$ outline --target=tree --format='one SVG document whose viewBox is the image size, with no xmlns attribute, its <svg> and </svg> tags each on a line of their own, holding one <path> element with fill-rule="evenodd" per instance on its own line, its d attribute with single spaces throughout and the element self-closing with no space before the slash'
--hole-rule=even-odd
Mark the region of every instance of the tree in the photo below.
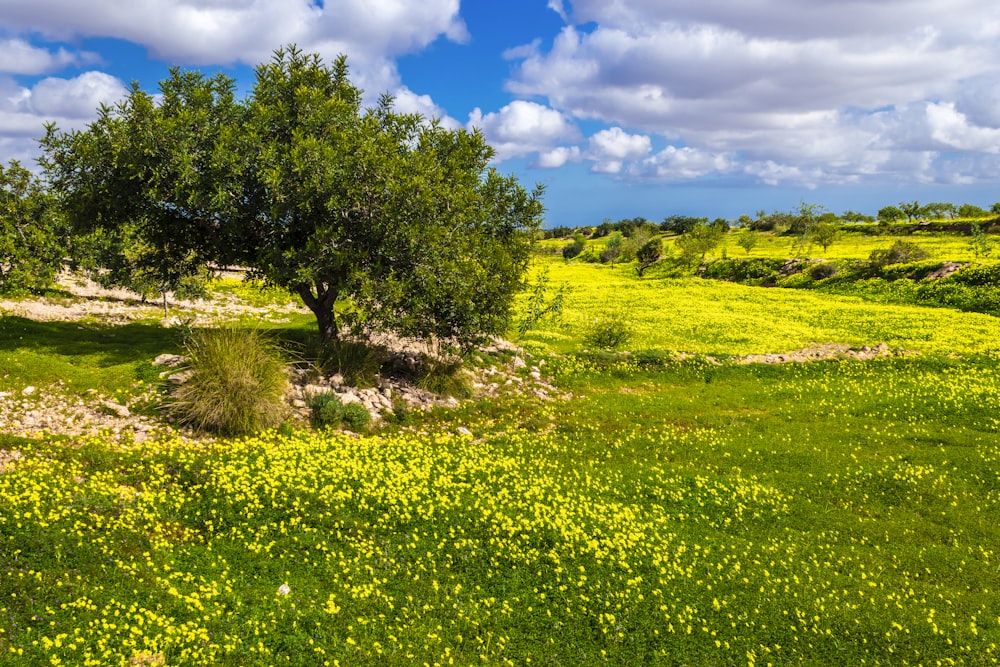
<svg viewBox="0 0 1000 667">
<path fill-rule="evenodd" d="M 61 227 L 62 222 L 54 203 L 38 178 L 13 159 L 6 168 L 0 163 L 0 290 L 7 291 L 42 288 L 52 284 L 61 266 L 65 239 Z"/>
<path fill-rule="evenodd" d="M 605 249 L 601 252 L 600 259 L 602 263 L 610 263 L 613 269 L 614 263 L 622 253 L 623 240 L 621 232 L 615 232 L 609 236 L 605 244 Z"/>
<path fill-rule="evenodd" d="M 982 208 L 968 203 L 966 203 L 959 206 L 957 214 L 959 218 L 968 219 L 975 219 L 984 218 L 989 216 L 989 212 Z"/>
<path fill-rule="evenodd" d="M 822 246 L 825 253 L 830 245 L 832 245 L 838 236 L 839 232 L 837 225 L 829 222 L 817 222 L 810 227 L 806 233 L 806 238 L 812 243 L 816 243 Z"/>
<path fill-rule="evenodd" d="M 899 208 L 895 206 L 885 206 L 878 211 L 877 216 L 877 220 L 882 224 L 889 224 L 900 221 L 906 217 L 906 214 Z"/>
<path fill-rule="evenodd" d="M 661 237 L 656 237 L 646 242 L 636 253 L 637 261 L 636 271 L 641 278 L 647 269 L 660 259 L 663 253 L 663 245 Z"/>
<path fill-rule="evenodd" d="M 748 255 L 758 244 L 759 240 L 759 234 L 752 229 L 744 228 L 740 233 L 737 239 L 737 244 L 745 250 Z"/>
<path fill-rule="evenodd" d="M 703 260 L 706 254 L 721 243 L 724 232 L 717 226 L 700 223 L 678 238 L 675 242 L 685 260 L 689 265 L 697 255 Z"/>
<path fill-rule="evenodd" d="M 97 120 L 84 131 L 61 133 L 50 124 L 41 143 L 44 153 L 41 161 L 54 191 L 59 194 L 75 233 L 87 249 L 76 253 L 87 269 L 100 270 L 104 283 L 121 286 L 143 294 L 160 291 L 166 308 L 166 293 L 178 289 L 194 276 L 204 272 L 208 262 L 219 259 L 217 250 L 238 247 L 229 237 L 233 229 L 239 229 L 237 210 L 246 199 L 240 189 L 240 172 L 232 168 L 234 157 L 226 142 L 240 132 L 239 110 L 233 99 L 234 81 L 221 75 L 209 79 L 198 73 L 171 69 L 169 78 L 161 82 L 159 104 L 134 84 L 128 98 L 114 107 L 101 106 Z"/>
<path fill-rule="evenodd" d="M 841 215 L 841 219 L 850 223 L 860 223 L 873 222 L 876 220 L 871 216 L 851 210 L 847 210 Z"/>
<path fill-rule="evenodd" d="M 910 202 L 901 202 L 898 207 L 909 223 L 921 217 L 924 213 L 924 209 L 917 200 Z"/>
<path fill-rule="evenodd" d="M 507 331 L 513 298 L 522 285 L 533 236 L 542 219 L 541 186 L 529 193 L 514 179 L 488 167 L 493 152 L 479 131 L 447 130 L 416 115 L 397 113 L 387 95 L 373 108 L 362 110 L 360 91 L 350 81 L 344 56 L 330 66 L 292 46 L 276 51 L 271 61 L 257 66 L 255 87 L 247 100 L 234 104 L 229 79 L 171 72 L 161 106 L 135 88 L 126 103 L 107 110 L 85 132 L 62 135 L 51 128 L 45 140 L 46 160 L 79 221 L 90 210 L 98 226 L 114 233 L 133 225 L 138 238 L 147 241 L 157 274 L 169 284 L 207 260 L 243 263 L 255 276 L 295 292 L 313 312 L 324 340 L 337 340 L 344 324 L 338 314 L 349 303 L 357 326 L 415 336 L 449 339 L 463 345 Z"/>
</svg>

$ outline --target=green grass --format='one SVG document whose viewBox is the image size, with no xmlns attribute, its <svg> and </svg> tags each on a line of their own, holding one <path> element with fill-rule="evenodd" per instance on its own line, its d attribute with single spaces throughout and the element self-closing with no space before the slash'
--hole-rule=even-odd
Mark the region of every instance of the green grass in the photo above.
<svg viewBox="0 0 1000 667">
<path fill-rule="evenodd" d="M 121 445 L 94 438 L 72 442 L 0 436 L 0 448 L 24 455 L 0 476 L 0 665 L 314 665 L 507 664 L 728 665 L 988 665 L 1000 662 L 1000 437 L 1000 358 L 995 318 L 937 308 L 889 306 L 815 292 L 756 288 L 699 279 L 636 279 L 634 270 L 562 263 L 552 259 L 551 283 L 571 282 L 563 324 L 544 323 L 526 336 L 532 359 L 568 397 L 549 401 L 518 395 L 408 416 L 407 424 L 360 437 L 325 431 L 281 432 L 200 444 L 175 438 Z M 32 363 L 18 371 L 17 382 L 44 383 L 48 355 L 81 365 L 80 388 L 106 358 L 121 373 L 171 343 L 170 334 L 87 339 L 58 353 L 72 329 L 5 320 L 0 342 L 4 355 L 33 351 Z M 898 345 L 921 352 L 913 356 L 781 365 L 715 365 L 701 355 L 681 360 L 677 352 L 728 355 L 789 350 L 827 342 Z M 635 335 L 624 352 L 580 354 L 587 325 L 610 303 L 630 314 Z M 37 346 L 13 335 L 31 330 L 49 342 Z M 306 338 L 305 329 L 285 324 L 283 337 Z"/>
</svg>

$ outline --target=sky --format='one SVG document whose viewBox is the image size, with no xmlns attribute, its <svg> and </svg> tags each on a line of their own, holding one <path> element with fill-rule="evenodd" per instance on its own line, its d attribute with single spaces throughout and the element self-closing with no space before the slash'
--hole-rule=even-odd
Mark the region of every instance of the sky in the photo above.
<svg viewBox="0 0 1000 667">
<path fill-rule="evenodd" d="M 735 218 L 760 211 L 788 211 L 810 202 L 838 214 L 850 210 L 873 214 L 883 206 L 904 201 L 970 203 L 987 208 L 1000 200 L 1000 2 L 989 0 L 406 0 L 0 0 L 0 164 L 15 158 L 32 167 L 46 121 L 64 130 L 86 128 L 100 104 L 115 104 L 133 81 L 153 94 L 171 65 L 233 76 L 242 95 L 253 89 L 255 64 L 268 60 L 275 49 L 292 43 L 329 61 L 346 53 L 354 81 L 372 104 L 386 91 L 395 96 L 397 109 L 439 119 L 449 127 L 478 127 L 496 151 L 495 166 L 527 185 L 545 185 L 546 226 L 580 226 L 639 216 L 655 221 L 671 215 Z"/>
</svg>

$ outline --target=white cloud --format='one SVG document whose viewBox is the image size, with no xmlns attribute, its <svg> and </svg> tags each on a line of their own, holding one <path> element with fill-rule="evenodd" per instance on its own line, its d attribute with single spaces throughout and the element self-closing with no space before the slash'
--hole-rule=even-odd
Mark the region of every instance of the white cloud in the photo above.
<svg viewBox="0 0 1000 667">
<path fill-rule="evenodd" d="M 102 72 L 90 71 L 72 79 L 46 78 L 37 83 L 31 90 L 29 102 L 31 109 L 40 116 L 50 118 L 81 119 L 91 119 L 95 117 L 96 111 L 101 104 L 111 104 L 125 97 L 128 91 L 119 79 Z"/>
<path fill-rule="evenodd" d="M 537 159 L 532 165 L 538 168 L 553 169 L 561 167 L 570 162 L 579 162 L 582 156 L 580 149 L 576 146 L 560 146 L 550 150 L 540 152 Z"/>
<path fill-rule="evenodd" d="M 83 3 L 72 0 L 6 0 L 1 25 L 9 30 L 39 33 L 54 39 L 97 36 L 124 39 L 147 47 L 155 57 L 187 64 L 214 64 L 241 61 L 252 65 L 267 58 L 275 47 L 294 42 L 307 51 L 318 51 L 329 58 L 342 51 L 363 61 L 417 51 L 441 36 L 460 42 L 468 39 L 467 29 L 459 16 L 459 0 L 425 0 L 417 4 L 406 0 L 326 0 L 322 7 L 312 0 L 136 0 L 125 4 L 116 0 L 93 0 Z"/>
<path fill-rule="evenodd" d="M 448 115 L 444 109 L 437 105 L 429 95 L 419 95 L 404 86 L 399 88 L 394 92 L 395 102 L 394 106 L 395 110 L 401 113 L 415 113 L 420 115 L 427 121 L 434 119 L 439 120 L 442 127 L 454 129 L 461 127 L 461 123 Z"/>
<path fill-rule="evenodd" d="M 470 114 L 468 126 L 481 128 L 488 142 L 495 148 L 497 162 L 534 153 L 551 151 L 561 143 L 578 140 L 579 130 L 563 114 L 555 110 L 533 102 L 519 100 L 506 105 L 497 112 L 491 112 L 484 115 L 478 107 Z"/>
<path fill-rule="evenodd" d="M 95 54 L 87 53 L 74 54 L 64 48 L 60 48 L 53 52 L 47 49 L 34 46 L 22 39 L 0 39 L 0 71 L 11 74 L 35 75 L 60 69 L 67 66 L 97 61 Z"/>
<path fill-rule="evenodd" d="M 637 160 L 648 154 L 651 150 L 652 146 L 650 138 L 645 135 L 634 135 L 627 133 L 617 126 L 598 132 L 590 137 L 588 157 L 594 161 L 593 171 L 601 173 L 619 173 L 623 166 L 624 162 Z"/>
<path fill-rule="evenodd" d="M 887 152 L 912 152 L 916 178 L 929 178 L 958 152 L 978 154 L 997 152 L 1000 107 L 1000 6 L 991 0 L 958 0 L 950 5 L 913 0 L 874 3 L 834 3 L 823 0 L 679 0 L 667 4 L 658 0 L 575 0 L 571 5 L 552 0 L 550 8 L 565 15 L 568 24 L 546 52 L 537 47 L 518 53 L 521 62 L 506 87 L 517 95 L 548 100 L 549 106 L 579 119 L 596 120 L 643 134 L 655 134 L 688 148 L 668 151 L 629 169 L 630 158 L 609 157 L 594 164 L 597 171 L 686 179 L 713 172 L 745 172 L 766 183 L 849 182 L 869 173 L 897 175 Z M 992 163 L 970 160 L 970 167 Z"/>
</svg>

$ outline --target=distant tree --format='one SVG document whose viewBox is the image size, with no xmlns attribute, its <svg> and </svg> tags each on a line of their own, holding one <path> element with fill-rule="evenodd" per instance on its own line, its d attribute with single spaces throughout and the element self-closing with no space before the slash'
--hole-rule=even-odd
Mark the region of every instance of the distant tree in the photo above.
<svg viewBox="0 0 1000 667">
<path fill-rule="evenodd" d="M 745 250 L 748 255 L 759 243 L 759 234 L 753 230 L 748 228 L 744 228 L 737 238 L 737 244 Z"/>
<path fill-rule="evenodd" d="M 805 234 L 809 242 L 818 244 L 822 246 L 825 253 L 830 245 L 834 243 L 839 234 L 839 230 L 836 224 L 829 222 L 817 222 L 810 227 Z"/>
<path fill-rule="evenodd" d="M 799 211 L 791 214 L 791 224 L 788 229 L 789 234 L 804 235 L 816 222 L 818 217 L 823 209 L 821 205 L 803 202 L 800 203 Z"/>
<path fill-rule="evenodd" d="M 841 215 L 841 219 L 850 223 L 858 223 L 873 222 L 876 220 L 872 216 L 866 215 L 852 210 L 848 210 Z"/>
<path fill-rule="evenodd" d="M 687 264 L 691 264 L 696 256 L 703 260 L 706 254 L 718 246 L 725 235 L 718 226 L 700 224 L 693 227 L 687 232 L 678 238 L 675 242 Z"/>
<path fill-rule="evenodd" d="M 920 205 L 918 201 L 915 200 L 911 202 L 901 202 L 898 207 L 905 217 L 908 222 L 911 222 L 922 217 L 924 214 L 924 208 Z"/>
<path fill-rule="evenodd" d="M 696 225 L 708 223 L 708 219 L 688 216 L 673 215 L 666 218 L 660 223 L 660 230 L 672 234 L 682 234 L 686 232 Z"/>
<path fill-rule="evenodd" d="M 748 228 L 754 223 L 753 219 L 747 214 L 741 214 L 737 221 L 739 226 L 743 228 Z"/>
<path fill-rule="evenodd" d="M 0 291 L 16 291 L 46 287 L 52 284 L 61 266 L 65 247 L 63 220 L 53 199 L 40 180 L 13 159 L 6 168 L 0 163 Z"/>
<path fill-rule="evenodd" d="M 907 217 L 905 213 L 898 207 L 894 206 L 885 206 L 878 211 L 877 216 L 878 221 L 883 224 L 889 224 L 900 221 Z"/>
<path fill-rule="evenodd" d="M 936 219 L 950 219 L 955 217 L 957 210 L 954 204 L 946 202 L 931 202 L 921 207 L 921 216 Z"/>
<path fill-rule="evenodd" d="M 992 205 L 990 210 L 992 214 L 999 215 L 1000 215 L 1000 202 L 997 202 Z"/>
<path fill-rule="evenodd" d="M 636 271 L 641 278 L 647 269 L 660 259 L 663 253 L 663 246 L 662 239 L 658 237 L 648 240 L 636 253 L 637 262 Z"/>
<path fill-rule="evenodd" d="M 957 214 L 959 218 L 970 219 L 984 218 L 990 215 L 988 211 L 980 207 L 966 203 L 959 206 Z"/>
<path fill-rule="evenodd" d="M 572 243 L 570 243 L 562 248 L 562 254 L 564 258 L 568 260 L 576 257 L 582 253 L 585 248 L 585 237 L 580 233 L 575 233 Z"/>
<path fill-rule="evenodd" d="M 615 262 L 622 253 L 623 238 L 621 232 L 615 232 L 608 237 L 603 251 L 601 252 L 600 259 L 602 263 L 610 263 L 613 269 Z"/>
<path fill-rule="evenodd" d="M 646 244 L 653 236 L 652 228 L 647 226 L 641 226 L 633 229 L 631 236 L 624 240 L 620 256 L 620 261 L 625 262 L 629 262 L 636 259 L 638 250 Z"/>
</svg>

